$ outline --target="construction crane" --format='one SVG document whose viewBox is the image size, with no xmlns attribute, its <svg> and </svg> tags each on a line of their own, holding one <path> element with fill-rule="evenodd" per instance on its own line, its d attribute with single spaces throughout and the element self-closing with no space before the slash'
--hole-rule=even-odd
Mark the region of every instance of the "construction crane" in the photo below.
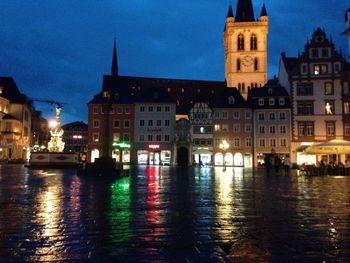
<svg viewBox="0 0 350 263">
<path fill-rule="evenodd" d="M 34 101 L 46 103 L 53 105 L 56 105 L 56 110 L 57 108 L 61 109 L 65 103 L 64 103 L 57 101 L 52 100 L 48 100 L 37 98 L 28 98 L 28 100 L 34 102 Z"/>
<path fill-rule="evenodd" d="M 45 103 L 52 104 L 50 105 L 55 105 L 56 111 L 55 118 L 55 122 L 54 126 L 58 126 L 55 128 L 60 129 L 60 114 L 62 107 L 63 109 L 63 104 L 65 104 L 65 103 L 57 101 L 51 100 L 42 99 L 38 98 L 28 98 L 28 100 L 33 102 L 35 101 Z"/>
</svg>

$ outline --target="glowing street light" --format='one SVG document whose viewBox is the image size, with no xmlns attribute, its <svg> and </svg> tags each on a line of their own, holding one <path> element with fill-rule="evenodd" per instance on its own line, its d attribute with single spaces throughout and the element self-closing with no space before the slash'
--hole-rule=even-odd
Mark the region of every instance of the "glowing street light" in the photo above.
<svg viewBox="0 0 350 263">
<path fill-rule="evenodd" d="M 52 129 L 56 127 L 57 125 L 57 124 L 56 120 L 53 120 L 49 122 L 49 127 Z"/>
<path fill-rule="evenodd" d="M 223 155 L 223 161 L 224 167 L 223 169 L 225 172 L 226 168 L 226 161 L 225 159 L 226 155 L 226 151 L 229 147 L 230 146 L 226 139 L 225 139 L 220 143 L 219 147 L 222 151 L 223 149 L 224 154 Z"/>
</svg>

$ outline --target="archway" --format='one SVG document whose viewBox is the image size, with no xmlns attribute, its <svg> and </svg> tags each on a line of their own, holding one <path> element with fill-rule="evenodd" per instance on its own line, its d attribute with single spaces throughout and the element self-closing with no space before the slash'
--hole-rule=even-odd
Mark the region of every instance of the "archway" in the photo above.
<svg viewBox="0 0 350 263">
<path fill-rule="evenodd" d="M 235 153 L 234 156 L 234 166 L 243 166 L 243 155 L 240 153 Z"/>
<path fill-rule="evenodd" d="M 233 163 L 233 159 L 234 161 L 232 153 L 226 153 L 225 156 L 225 164 L 228 166 L 233 166 L 234 162 Z"/>
<path fill-rule="evenodd" d="M 188 158 L 189 156 L 188 149 L 184 147 L 180 147 L 179 149 L 178 147 L 177 154 L 177 162 L 178 166 L 180 166 L 184 167 L 188 166 Z"/>
</svg>

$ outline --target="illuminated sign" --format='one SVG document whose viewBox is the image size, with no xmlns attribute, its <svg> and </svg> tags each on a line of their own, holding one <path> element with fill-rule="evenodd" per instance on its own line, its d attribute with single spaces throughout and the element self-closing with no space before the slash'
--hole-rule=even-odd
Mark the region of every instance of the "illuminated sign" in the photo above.
<svg viewBox="0 0 350 263">
<path fill-rule="evenodd" d="M 112 146 L 117 147 L 124 149 L 128 149 L 132 147 L 131 146 L 128 142 L 114 142 L 113 141 Z"/>
<path fill-rule="evenodd" d="M 149 145 L 149 148 L 152 149 L 159 149 L 160 147 L 161 146 L 156 144 L 153 144 Z"/>
</svg>

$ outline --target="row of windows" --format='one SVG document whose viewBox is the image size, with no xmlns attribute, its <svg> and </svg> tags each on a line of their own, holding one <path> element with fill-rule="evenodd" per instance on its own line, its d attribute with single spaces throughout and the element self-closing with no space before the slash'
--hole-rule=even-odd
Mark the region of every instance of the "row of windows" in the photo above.
<svg viewBox="0 0 350 263">
<path fill-rule="evenodd" d="M 131 111 L 130 106 L 117 106 L 115 107 L 111 106 L 110 110 L 110 114 L 115 114 L 113 113 L 122 114 L 130 114 Z M 103 107 L 98 106 L 94 106 L 93 109 L 93 114 L 97 114 L 102 113 L 103 115 L 104 111 Z"/>
<path fill-rule="evenodd" d="M 309 52 L 310 57 L 315 58 L 329 58 L 330 56 L 330 49 L 328 48 L 312 48 L 309 50 L 310 54 Z"/>
<path fill-rule="evenodd" d="M 267 133 L 267 127 L 265 126 L 259 126 L 258 130 L 260 134 L 264 134 Z M 276 126 L 273 125 L 268 127 L 268 132 L 271 134 L 276 134 Z M 279 127 L 279 133 L 282 134 L 286 134 L 286 126 L 282 125 L 280 126 Z"/>
<path fill-rule="evenodd" d="M 113 128 L 122 128 L 121 125 L 121 121 L 119 120 L 114 120 L 113 123 Z M 100 120 L 93 120 L 93 128 L 100 128 Z M 124 120 L 123 127 L 124 128 L 130 128 L 130 120 Z"/>
<path fill-rule="evenodd" d="M 313 65 L 310 73 L 316 76 L 321 75 L 325 75 L 333 73 L 329 69 L 328 64 L 315 64 Z M 309 72 L 309 65 L 307 64 L 302 64 L 301 67 L 301 72 L 303 75 L 307 75 Z M 339 73 L 341 70 L 341 64 L 339 63 L 335 63 L 334 66 L 333 72 L 335 73 Z"/>
<path fill-rule="evenodd" d="M 313 84 L 311 83 L 298 83 L 296 87 L 296 90 L 297 96 L 312 96 L 314 95 L 313 88 Z M 334 95 L 334 87 L 332 82 L 325 82 L 324 85 L 324 95 Z"/>
<path fill-rule="evenodd" d="M 283 138 L 279 140 L 279 146 L 277 143 L 277 139 L 269 139 L 271 140 L 263 139 L 259 139 L 258 143 L 258 147 L 287 147 L 287 139 Z"/>
<path fill-rule="evenodd" d="M 235 138 L 231 141 L 227 142 L 233 147 L 242 147 L 242 139 L 237 137 L 238 138 Z M 244 139 L 245 143 L 244 146 L 247 147 L 252 147 L 252 138 L 250 137 L 248 137 Z M 222 143 L 222 139 L 218 138 L 217 137 L 214 141 L 215 146 L 218 147 Z"/>
<path fill-rule="evenodd" d="M 128 133 L 121 134 L 119 133 L 113 133 L 113 141 L 130 141 L 130 134 Z M 92 141 L 96 143 L 100 142 L 101 137 L 100 133 L 96 132 L 92 134 Z"/>
<path fill-rule="evenodd" d="M 229 132 L 229 129 L 228 124 L 216 124 L 218 125 L 214 125 L 214 131 L 217 132 Z M 233 124 L 232 131 L 233 133 L 237 133 L 241 132 L 241 125 L 239 124 Z M 251 124 L 245 124 L 245 130 L 243 130 L 247 133 L 251 133 L 252 132 L 252 128 Z"/>
<path fill-rule="evenodd" d="M 314 123 L 312 122 L 298 122 L 298 136 L 314 136 Z M 327 121 L 325 124 L 326 128 L 326 136 L 329 137 L 334 137 L 336 134 L 336 126 L 335 122 L 331 121 Z M 345 130 L 346 132 L 346 128 L 345 126 Z"/>
<path fill-rule="evenodd" d="M 170 106 L 154 106 L 150 105 L 151 106 L 139 106 L 139 112 L 146 112 L 147 109 L 147 112 L 162 112 L 163 107 L 164 107 L 164 112 L 170 112 Z"/>
<path fill-rule="evenodd" d="M 196 139 L 194 139 L 193 142 L 194 145 L 197 146 L 212 146 L 212 140 L 206 140 L 200 139 L 202 140 Z"/>
<path fill-rule="evenodd" d="M 239 34 L 237 40 L 237 50 L 245 50 L 245 40 L 243 34 Z M 257 36 L 254 34 L 252 34 L 250 38 L 250 50 L 256 50 L 258 49 Z"/>
<path fill-rule="evenodd" d="M 287 116 L 286 112 L 274 113 L 276 112 L 263 113 L 265 112 L 259 112 L 258 115 L 258 119 L 259 121 L 272 120 L 277 120 L 277 116 L 278 118 L 278 120 L 286 120 Z"/>
<path fill-rule="evenodd" d="M 149 135 L 140 134 L 138 140 L 139 138 L 139 142 L 160 142 L 164 141 L 165 142 L 169 142 L 170 140 L 170 135 L 163 135 L 159 134 L 153 135 L 155 134 L 147 134 Z"/>
<path fill-rule="evenodd" d="M 271 106 L 275 106 L 276 104 L 276 99 L 274 98 L 269 98 L 268 101 L 268 105 Z M 285 104 L 285 98 L 278 98 L 278 102 L 279 106 L 284 106 Z M 258 103 L 259 106 L 264 106 L 265 102 L 265 99 L 263 98 L 259 98 Z"/>
<path fill-rule="evenodd" d="M 146 126 L 146 123 L 148 127 L 152 127 L 155 126 L 159 127 L 162 126 L 162 120 L 147 120 L 149 121 L 143 120 L 139 120 L 139 126 L 142 127 Z M 170 126 L 170 120 L 165 120 L 163 121 L 164 125 L 165 126 Z"/>
<path fill-rule="evenodd" d="M 214 119 L 228 119 L 229 114 L 228 113 L 227 111 L 217 111 L 215 112 L 214 113 Z M 236 120 L 239 120 L 241 117 L 240 111 L 234 111 L 232 114 L 232 118 Z M 245 114 L 245 119 L 251 119 L 252 112 L 248 111 L 246 111 Z"/>
<path fill-rule="evenodd" d="M 303 115 L 301 116 L 310 115 L 314 115 L 314 102 L 312 101 L 298 101 L 297 104 L 297 115 Z M 335 113 L 334 106 L 335 108 L 335 102 L 331 100 L 327 100 L 324 102 L 324 106 L 325 112 L 324 110 L 325 115 L 334 115 Z M 344 112 L 347 110 L 348 112 L 348 104 L 344 104 Z"/>
</svg>

